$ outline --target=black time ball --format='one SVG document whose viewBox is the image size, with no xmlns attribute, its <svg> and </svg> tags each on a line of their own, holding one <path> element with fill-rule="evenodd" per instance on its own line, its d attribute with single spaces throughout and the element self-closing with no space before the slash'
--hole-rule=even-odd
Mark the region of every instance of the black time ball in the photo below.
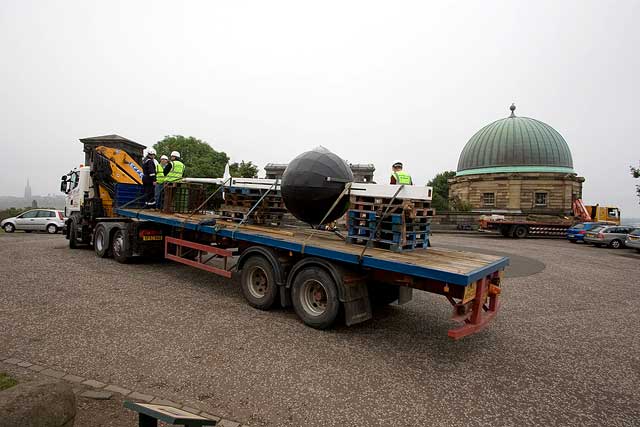
<svg viewBox="0 0 640 427">
<path fill-rule="evenodd" d="M 296 218 L 313 225 L 319 225 L 327 213 L 342 193 L 347 183 L 353 181 L 353 174 L 348 164 L 335 154 L 323 147 L 318 147 L 298 156 L 289 163 L 283 174 L 281 185 L 281 193 L 286 207 Z M 349 196 L 345 194 L 324 221 L 324 224 L 335 220 L 345 213 L 349 205 Z"/>
</svg>

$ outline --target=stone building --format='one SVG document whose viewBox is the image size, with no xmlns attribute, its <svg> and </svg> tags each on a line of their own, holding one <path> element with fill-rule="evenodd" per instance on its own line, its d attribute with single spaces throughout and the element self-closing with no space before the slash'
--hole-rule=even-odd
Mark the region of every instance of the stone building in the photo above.
<svg viewBox="0 0 640 427">
<path fill-rule="evenodd" d="M 535 214 L 552 215 L 571 215 L 573 200 L 582 196 L 582 185 L 585 178 L 577 176 L 573 168 L 572 156 L 568 145 L 562 136 L 550 126 L 533 118 L 515 116 L 515 105 L 511 105 L 511 116 L 496 121 L 482 128 L 468 141 L 459 158 L 456 176 L 449 181 L 449 199 L 455 203 L 456 199 L 470 204 L 474 213 L 493 213 L 514 216 Z"/>
<path fill-rule="evenodd" d="M 350 164 L 350 167 L 353 173 L 355 182 L 373 182 L 373 178 L 375 167 L 373 164 Z M 269 163 L 264 167 L 267 179 L 277 179 L 281 178 L 288 164 L 281 164 Z"/>
</svg>

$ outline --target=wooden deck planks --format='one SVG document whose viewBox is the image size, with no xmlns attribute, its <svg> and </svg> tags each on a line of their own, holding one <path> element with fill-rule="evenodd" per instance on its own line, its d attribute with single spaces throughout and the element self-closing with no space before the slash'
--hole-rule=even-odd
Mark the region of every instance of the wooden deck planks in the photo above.
<svg viewBox="0 0 640 427">
<path fill-rule="evenodd" d="M 388 261 L 392 261 L 460 274 L 467 274 L 500 260 L 503 257 L 471 252 L 467 252 L 431 247 L 427 249 L 402 252 L 396 252 L 375 248 L 367 249 L 365 256 Z M 241 226 L 238 230 L 245 234 L 262 235 L 278 240 L 347 253 L 353 255 L 358 255 L 362 252 L 363 246 L 347 244 L 331 232 L 293 227 L 282 227 L 269 230 L 267 226 L 263 226 L 259 231 L 254 228 L 246 228 Z M 157 211 L 142 210 L 143 213 L 163 218 L 194 224 L 198 224 L 204 221 L 219 220 L 218 216 L 196 214 L 191 216 L 186 214 L 168 214 Z M 219 223 L 228 230 L 233 229 L 236 224 L 224 222 Z M 313 237 L 308 238 L 313 232 Z"/>
</svg>

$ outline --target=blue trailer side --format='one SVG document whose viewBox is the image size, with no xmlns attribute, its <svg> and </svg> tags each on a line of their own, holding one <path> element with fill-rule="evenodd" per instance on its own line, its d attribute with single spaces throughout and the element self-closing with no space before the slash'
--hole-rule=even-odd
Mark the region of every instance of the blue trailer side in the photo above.
<svg viewBox="0 0 640 427">
<path fill-rule="evenodd" d="M 227 247 L 240 247 L 240 260 L 237 265 L 242 271 L 241 286 L 249 303 L 258 308 L 267 309 L 274 303 L 277 292 L 269 287 L 269 281 L 277 283 L 281 304 L 291 303 L 305 323 L 313 327 L 324 328 L 332 324 L 338 314 L 324 318 L 332 299 L 344 306 L 348 325 L 371 318 L 370 294 L 385 290 L 388 294 L 387 299 L 395 298 L 401 300 L 414 289 L 445 295 L 454 308 L 453 319 L 461 322 L 462 326 L 449 331 L 449 336 L 456 339 L 482 330 L 497 314 L 502 272 L 509 262 L 508 258 L 434 248 L 398 253 L 374 248 L 361 257 L 362 246 L 350 245 L 333 236 L 309 236 L 310 230 L 300 230 L 286 234 L 275 230 L 238 227 L 234 224 L 215 222 L 212 216 L 181 216 L 146 210 L 116 209 L 117 215 L 130 221 L 165 226 L 172 238 L 165 241 L 165 256 L 173 260 L 219 274 L 226 271 L 226 258 L 232 256 Z M 225 259 L 225 270 L 207 264 L 216 257 Z M 183 250 L 198 252 L 197 259 L 188 259 L 182 256 Z M 310 287 L 307 296 L 300 294 L 305 287 Z M 193 237 L 183 239 L 185 232 Z M 335 295 L 329 289 L 335 284 Z"/>
</svg>

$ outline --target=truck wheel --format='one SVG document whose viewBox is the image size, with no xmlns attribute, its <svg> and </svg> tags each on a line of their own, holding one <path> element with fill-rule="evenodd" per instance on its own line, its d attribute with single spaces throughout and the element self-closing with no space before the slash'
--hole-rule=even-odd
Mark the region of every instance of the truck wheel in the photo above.
<svg viewBox="0 0 640 427">
<path fill-rule="evenodd" d="M 94 245 L 94 249 L 97 256 L 101 258 L 110 257 L 111 253 L 109 238 L 106 228 L 102 225 L 98 225 L 95 230 L 93 239 Z"/>
<path fill-rule="evenodd" d="M 390 304 L 397 300 L 398 301 L 400 288 L 397 286 L 386 283 L 380 282 L 372 282 L 367 285 L 370 301 L 372 306 L 378 306 L 378 307 Z"/>
<path fill-rule="evenodd" d="M 73 218 L 70 222 L 69 229 L 69 248 L 72 249 L 76 249 L 79 247 L 77 239 L 78 231 L 76 222 Z"/>
<path fill-rule="evenodd" d="M 129 246 L 128 237 L 124 230 L 118 229 L 114 235 L 111 243 L 112 253 L 115 260 L 120 263 L 127 263 L 130 261 L 130 257 L 128 255 L 128 248 Z"/>
<path fill-rule="evenodd" d="M 334 323 L 339 313 L 340 303 L 336 284 L 332 278 L 324 269 L 312 265 L 301 270 L 296 276 L 293 282 L 292 289 L 292 302 L 296 313 L 303 321 L 307 325 L 317 329 L 325 329 L 331 327 Z"/>
<path fill-rule="evenodd" d="M 15 230 L 15 226 L 11 223 L 6 223 L 3 228 L 5 232 L 9 233 L 13 233 Z"/>
<path fill-rule="evenodd" d="M 527 237 L 528 233 L 528 228 L 525 226 L 517 226 L 514 231 L 513 235 L 517 238 L 523 238 Z"/>
<path fill-rule="evenodd" d="M 623 245 L 622 241 L 618 239 L 615 239 L 610 242 L 610 247 L 614 249 L 618 249 L 622 247 Z"/>
<path fill-rule="evenodd" d="M 275 282 L 275 277 L 271 263 L 261 256 L 257 255 L 248 258 L 244 264 L 241 276 L 241 286 L 242 292 L 245 298 L 250 305 L 261 310 L 267 310 L 272 307 L 278 295 L 278 286 Z"/>
</svg>

